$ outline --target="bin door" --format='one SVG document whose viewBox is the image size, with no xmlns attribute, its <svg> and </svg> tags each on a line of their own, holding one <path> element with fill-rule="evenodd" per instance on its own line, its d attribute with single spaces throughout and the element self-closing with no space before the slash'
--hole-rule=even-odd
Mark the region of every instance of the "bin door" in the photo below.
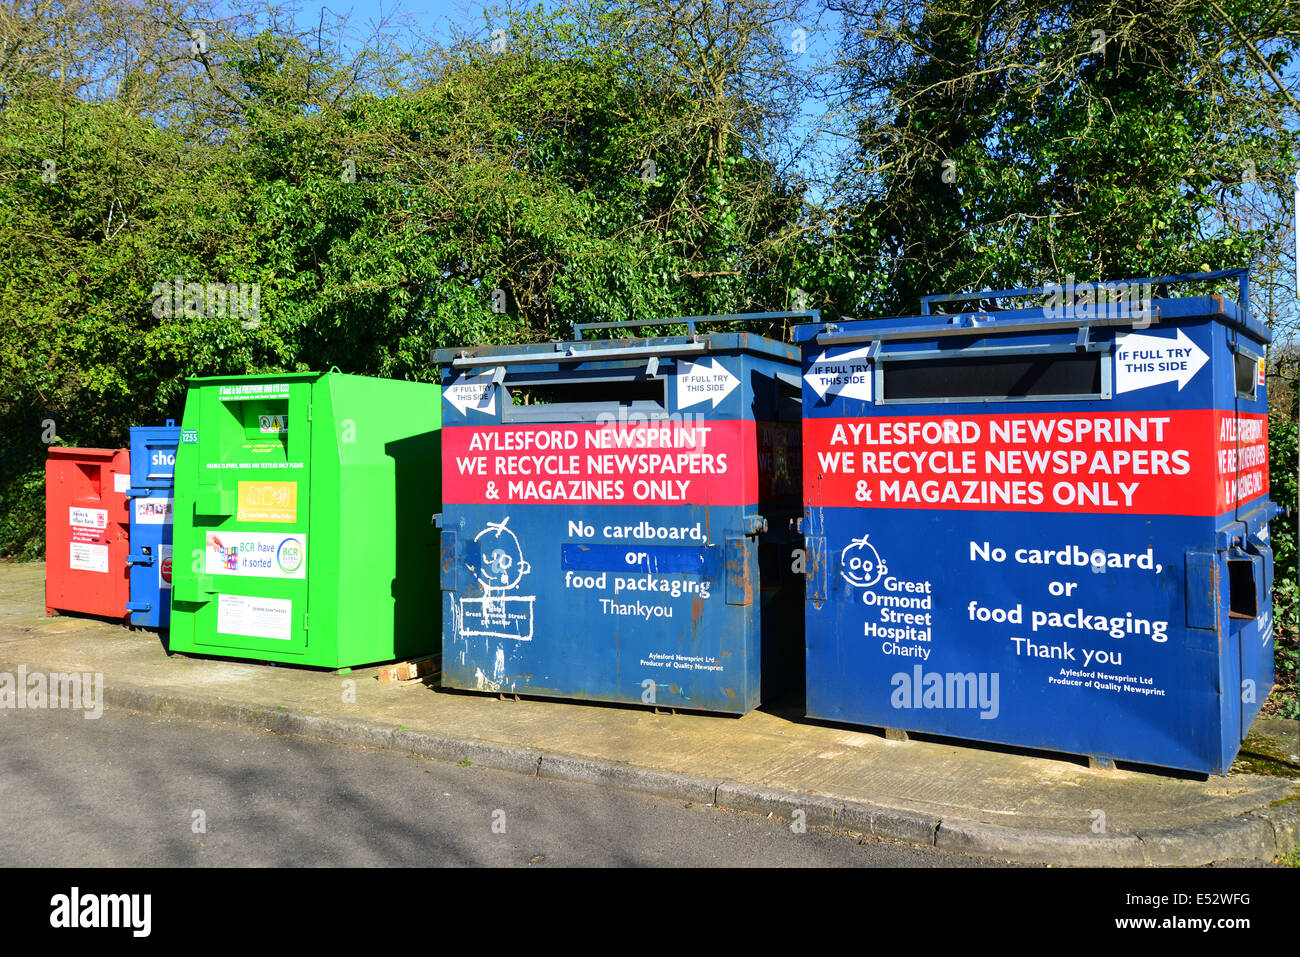
<svg viewBox="0 0 1300 957">
<path fill-rule="evenodd" d="M 178 433 L 166 434 L 160 433 L 147 436 L 142 444 L 144 457 L 143 470 L 145 483 L 154 488 L 169 488 L 173 482 Z"/>
<path fill-rule="evenodd" d="M 282 382 L 238 382 L 212 388 L 201 406 L 198 427 L 198 473 L 195 501 L 195 526 L 201 533 L 202 559 L 198 568 L 196 644 L 252 652 L 303 653 L 308 645 L 308 571 L 313 559 L 308 533 L 311 409 L 311 380 Z"/>
<path fill-rule="evenodd" d="M 1243 740 L 1274 682 L 1274 663 L 1272 605 L 1272 555 L 1267 523 L 1273 509 L 1269 502 L 1267 403 L 1262 344 L 1236 331 L 1229 336 L 1232 358 L 1233 420 L 1219 423 L 1218 448 L 1223 495 L 1231 500 L 1241 534 L 1235 537 L 1239 544 L 1229 551 L 1230 627 L 1241 653 L 1241 732 Z"/>
</svg>

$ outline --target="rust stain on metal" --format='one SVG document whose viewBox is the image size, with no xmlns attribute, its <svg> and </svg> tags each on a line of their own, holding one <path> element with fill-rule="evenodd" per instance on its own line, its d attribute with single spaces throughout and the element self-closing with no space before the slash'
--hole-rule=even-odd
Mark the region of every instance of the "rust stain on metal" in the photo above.
<svg viewBox="0 0 1300 957">
<path fill-rule="evenodd" d="M 741 551 L 738 558 L 729 547 L 726 569 L 729 580 L 741 587 L 744 598 L 744 604 L 750 604 L 753 600 L 753 583 L 750 573 L 750 564 L 747 559 L 747 552 Z"/>
</svg>

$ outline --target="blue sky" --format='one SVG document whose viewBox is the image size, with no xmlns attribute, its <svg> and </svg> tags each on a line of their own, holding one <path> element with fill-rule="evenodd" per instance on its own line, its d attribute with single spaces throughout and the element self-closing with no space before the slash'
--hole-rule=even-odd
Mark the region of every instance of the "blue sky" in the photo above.
<svg viewBox="0 0 1300 957">
<path fill-rule="evenodd" d="M 436 42 L 448 42 L 458 27 L 461 33 L 477 33 L 486 38 L 491 32 L 484 12 L 493 4 L 477 0 L 338 0 L 332 3 L 318 3 L 290 0 L 298 28 L 315 28 L 324 12 L 327 23 L 331 16 L 348 16 L 348 33 L 354 43 L 359 43 L 386 19 L 392 29 L 408 23 Z M 840 21 L 838 14 L 821 11 L 818 24 L 818 4 L 813 0 L 803 3 L 807 22 L 787 25 L 783 39 L 789 44 L 802 43 L 809 65 L 831 62 L 837 41 Z M 827 108 L 821 99 L 809 98 L 801 105 L 801 119 L 790 132 L 794 137 L 807 136 L 818 128 Z M 846 145 L 842 139 L 823 134 L 810 154 L 813 162 L 824 162 L 832 158 L 834 151 Z M 561 6 L 556 0 L 542 0 L 540 5 L 548 10 Z M 806 160 L 798 166 L 806 174 L 813 173 Z M 538 0 L 532 0 L 527 7 L 536 8 Z M 802 30 L 802 36 L 793 35 L 796 30 Z"/>
<path fill-rule="evenodd" d="M 417 20 L 425 30 L 446 37 L 449 24 L 453 21 L 464 23 L 480 21 L 484 4 L 467 2 L 462 0 L 355 0 L 340 2 L 316 4 L 302 3 L 297 20 L 300 25 L 306 27 L 317 23 L 323 9 L 327 14 L 346 15 L 357 24 L 378 23 L 386 17 L 409 16 Z"/>
</svg>

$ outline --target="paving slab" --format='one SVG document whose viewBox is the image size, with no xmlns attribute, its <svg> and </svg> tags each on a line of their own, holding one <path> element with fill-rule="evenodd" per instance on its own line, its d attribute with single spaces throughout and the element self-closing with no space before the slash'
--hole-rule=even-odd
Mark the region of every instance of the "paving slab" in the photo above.
<svg viewBox="0 0 1300 957">
<path fill-rule="evenodd" d="M 807 823 L 1004 858 L 1055 864 L 1201 864 L 1227 860 L 1269 860 L 1295 847 L 1300 828 L 1300 722 L 1260 718 L 1231 774 L 1210 778 L 1131 767 L 1094 771 L 1080 758 L 915 736 L 906 741 L 887 740 L 882 729 L 848 728 L 804 719 L 799 697 L 737 717 L 538 699 L 518 700 L 377 681 L 378 667 L 343 674 L 283 665 L 168 655 L 159 635 L 93 619 L 44 616 L 44 569 L 41 563 L 0 563 L 0 672 L 86 672 L 103 674 L 105 716 L 115 708 L 228 722 L 362 746 L 400 749 L 442 760 L 462 761 L 790 817 L 801 810 Z"/>
</svg>

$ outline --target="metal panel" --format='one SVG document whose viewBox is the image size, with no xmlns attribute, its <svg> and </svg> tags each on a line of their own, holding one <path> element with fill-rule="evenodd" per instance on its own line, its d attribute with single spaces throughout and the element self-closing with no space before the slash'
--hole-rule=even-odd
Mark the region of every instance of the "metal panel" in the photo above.
<svg viewBox="0 0 1300 957">
<path fill-rule="evenodd" d="M 443 529 L 440 534 L 440 586 L 443 591 L 458 591 L 457 564 L 457 535 L 455 531 Z"/>
<path fill-rule="evenodd" d="M 745 606 L 752 604 L 757 577 L 757 547 L 753 540 L 747 538 L 729 538 L 726 542 L 726 601 L 728 605 Z"/>
<path fill-rule="evenodd" d="M 826 548 L 826 536 L 806 537 L 807 582 L 806 589 L 806 598 L 810 601 L 825 601 L 827 597 Z"/>
<path fill-rule="evenodd" d="M 1217 630 L 1220 621 L 1219 554 L 1214 552 L 1188 552 L 1186 556 L 1185 601 L 1187 627 L 1203 629 Z"/>
</svg>

